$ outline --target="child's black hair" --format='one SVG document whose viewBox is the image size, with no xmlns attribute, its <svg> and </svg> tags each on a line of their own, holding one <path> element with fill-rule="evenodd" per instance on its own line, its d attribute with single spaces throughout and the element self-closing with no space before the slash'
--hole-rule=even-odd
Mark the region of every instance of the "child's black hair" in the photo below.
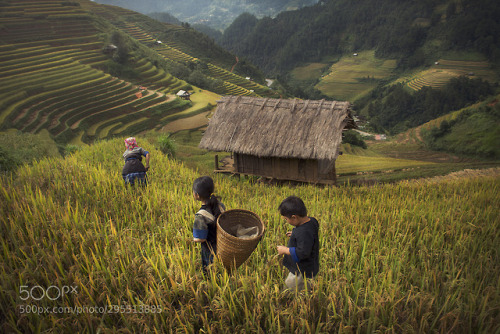
<svg viewBox="0 0 500 334">
<path fill-rule="evenodd" d="M 206 203 L 213 215 L 217 217 L 220 213 L 219 202 L 219 197 L 216 197 L 213 193 L 215 188 L 214 183 L 211 177 L 207 176 L 203 176 L 196 179 L 193 183 L 193 191 L 198 194 L 201 199 L 207 202 Z"/>
<path fill-rule="evenodd" d="M 290 196 L 285 199 L 282 202 L 279 206 L 278 209 L 279 210 L 281 215 L 289 218 L 293 215 L 299 216 L 302 217 L 306 217 L 307 215 L 307 210 L 303 200 L 296 196 Z"/>
</svg>

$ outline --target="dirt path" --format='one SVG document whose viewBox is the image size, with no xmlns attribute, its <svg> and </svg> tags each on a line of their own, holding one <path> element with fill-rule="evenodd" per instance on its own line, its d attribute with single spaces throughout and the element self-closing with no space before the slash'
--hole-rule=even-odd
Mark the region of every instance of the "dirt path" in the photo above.
<svg viewBox="0 0 500 334">
<path fill-rule="evenodd" d="M 237 56 L 235 57 L 236 61 L 234 65 L 233 65 L 230 71 L 232 73 L 235 67 L 239 62 L 239 58 Z"/>
<path fill-rule="evenodd" d="M 422 127 L 420 126 L 416 128 L 415 131 L 416 136 L 419 141 L 419 142 L 424 143 L 424 140 L 421 134 Z"/>
</svg>

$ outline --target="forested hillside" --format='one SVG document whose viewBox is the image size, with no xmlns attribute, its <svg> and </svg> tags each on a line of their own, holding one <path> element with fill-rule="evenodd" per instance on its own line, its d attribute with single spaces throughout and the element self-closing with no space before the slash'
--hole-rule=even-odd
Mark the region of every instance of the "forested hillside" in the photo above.
<svg viewBox="0 0 500 334">
<path fill-rule="evenodd" d="M 410 91 L 401 84 L 397 84 L 385 87 L 378 87 L 365 97 L 359 100 L 357 104 L 359 112 L 370 120 L 371 126 L 375 131 L 394 134 L 419 125 L 446 114 L 477 102 L 494 93 L 494 87 L 487 82 L 479 79 L 470 79 L 466 77 L 460 77 L 449 81 L 446 85 L 439 89 L 435 89 L 426 86 L 415 92 Z"/>
<path fill-rule="evenodd" d="M 273 19 L 268 17 L 258 19 L 244 13 L 225 30 L 221 44 L 238 55 L 245 56 L 251 61 L 268 71 L 279 73 L 289 70 L 302 63 L 319 61 L 326 57 L 374 49 L 376 57 L 395 58 L 399 67 L 408 68 L 432 63 L 443 53 L 450 50 L 471 50 L 479 52 L 492 62 L 499 64 L 500 58 L 500 2 L 493 0 L 466 0 L 456 1 L 442 0 L 430 1 L 362 0 L 354 2 L 347 0 L 324 0 L 314 6 L 307 7 L 297 11 L 283 12 Z"/>
<path fill-rule="evenodd" d="M 145 0 L 141 1 L 129 0 L 96 0 L 100 3 L 114 5 L 129 9 L 146 14 L 153 13 L 167 13 L 174 16 L 181 21 L 191 24 L 203 24 L 218 30 L 223 30 L 241 13 L 248 12 L 259 17 L 268 16 L 272 17 L 283 11 L 293 10 L 315 4 L 319 0 L 211 0 L 186 0 L 182 1 L 174 0 Z"/>
</svg>

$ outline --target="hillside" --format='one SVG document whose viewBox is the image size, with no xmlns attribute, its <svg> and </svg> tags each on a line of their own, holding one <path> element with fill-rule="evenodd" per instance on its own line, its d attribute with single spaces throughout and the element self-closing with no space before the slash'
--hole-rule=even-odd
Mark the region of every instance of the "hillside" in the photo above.
<svg viewBox="0 0 500 334">
<path fill-rule="evenodd" d="M 87 0 L 69 2 L 61 0 L 33 1 L 3 1 L 0 16 L 2 33 L 0 39 L 0 74 L 3 84 L 0 90 L 0 130 L 14 128 L 26 132 L 37 133 L 46 128 L 59 144 L 71 142 L 79 144 L 117 135 L 122 136 L 160 128 L 175 119 L 189 117 L 210 111 L 215 104 L 216 97 L 205 89 L 221 94 L 274 96 L 267 87 L 246 79 L 245 76 L 259 77 L 258 71 L 248 65 L 242 64 L 235 66 L 235 58 L 202 35 L 191 29 L 160 23 L 138 13 L 116 7 L 100 5 Z M 182 100 L 174 95 L 181 89 L 197 94 L 191 101 Z M 107 49 L 112 43 L 117 49 Z M 154 43 L 162 38 L 162 44 Z M 243 72 L 243 77 L 235 73 Z"/>
<path fill-rule="evenodd" d="M 20 169 L 14 178 L 0 178 L 0 328 L 5 332 L 105 332 L 109 331 L 168 332 L 181 329 L 187 332 L 203 330 L 223 333 L 246 332 L 310 332 L 327 333 L 343 331 L 452 332 L 458 328 L 471 332 L 494 332 L 498 330 L 499 220 L 500 181 L 498 169 L 458 174 L 443 178 L 368 187 L 271 186 L 216 176 L 216 192 L 229 209 L 240 208 L 254 211 L 265 221 L 267 232 L 254 253 L 238 271 L 230 275 L 217 265 L 208 280 L 203 278 L 200 271 L 198 246 L 190 242 L 192 218 L 199 205 L 193 200 L 191 186 L 198 174 L 165 157 L 142 137 L 138 142 L 152 153 L 149 187 L 142 189 L 124 189 L 120 175 L 123 144 L 121 139 L 100 142 L 63 159 L 44 160 Z M 288 294 L 281 290 L 285 276 L 276 256 L 276 245 L 286 243 L 285 232 L 289 229 L 280 217 L 277 208 L 281 200 L 293 193 L 303 198 L 311 214 L 320 221 L 321 268 L 310 293 Z"/>
<path fill-rule="evenodd" d="M 428 122 L 420 126 L 410 130 L 398 136 L 398 142 L 404 141 L 427 146 L 430 149 L 437 151 L 445 151 L 456 154 L 494 159 L 500 159 L 500 106 L 498 103 L 500 96 L 497 96 L 477 104 L 453 112 Z"/>
<path fill-rule="evenodd" d="M 153 13 L 168 13 L 183 22 L 187 22 L 190 24 L 202 24 L 217 30 L 223 30 L 240 14 L 247 12 L 260 17 L 268 16 L 273 17 L 283 11 L 294 10 L 317 3 L 319 0 L 210 0 L 186 0 L 182 1 L 170 0 L 145 0 L 140 2 L 131 0 L 96 0 L 100 3 L 118 6 L 146 14 Z"/>
<path fill-rule="evenodd" d="M 320 62 L 329 59 L 368 50 L 375 50 L 375 57 L 387 59 L 396 59 L 400 68 L 411 68 L 432 64 L 451 51 L 476 51 L 498 66 L 500 47 L 500 25 L 497 19 L 500 15 L 500 4 L 493 0 L 482 0 L 480 7 L 474 0 L 464 0 L 459 2 L 447 0 L 410 2 L 406 1 L 384 0 L 375 2 L 367 0 L 354 2 L 346 0 L 324 0 L 313 6 L 290 12 L 283 12 L 275 18 L 252 18 L 245 14 L 236 19 L 224 32 L 221 44 L 238 55 L 247 57 L 252 62 L 269 72 L 281 74 L 305 63 Z"/>
</svg>

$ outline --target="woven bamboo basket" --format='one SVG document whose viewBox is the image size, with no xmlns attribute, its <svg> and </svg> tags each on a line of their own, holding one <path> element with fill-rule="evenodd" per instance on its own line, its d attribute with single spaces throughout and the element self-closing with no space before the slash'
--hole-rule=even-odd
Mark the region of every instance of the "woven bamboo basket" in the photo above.
<svg viewBox="0 0 500 334">
<path fill-rule="evenodd" d="M 238 209 L 233 209 L 226 211 L 219 216 L 217 220 L 217 255 L 221 260 L 225 268 L 229 270 L 237 269 L 240 265 L 244 263 L 254 250 L 258 244 L 264 233 L 265 227 L 259 216 L 250 211 Z M 232 227 L 233 227 L 239 224 L 244 228 L 257 227 L 258 229 L 258 235 L 254 237 L 245 239 L 236 236 L 230 233 Z"/>
</svg>

